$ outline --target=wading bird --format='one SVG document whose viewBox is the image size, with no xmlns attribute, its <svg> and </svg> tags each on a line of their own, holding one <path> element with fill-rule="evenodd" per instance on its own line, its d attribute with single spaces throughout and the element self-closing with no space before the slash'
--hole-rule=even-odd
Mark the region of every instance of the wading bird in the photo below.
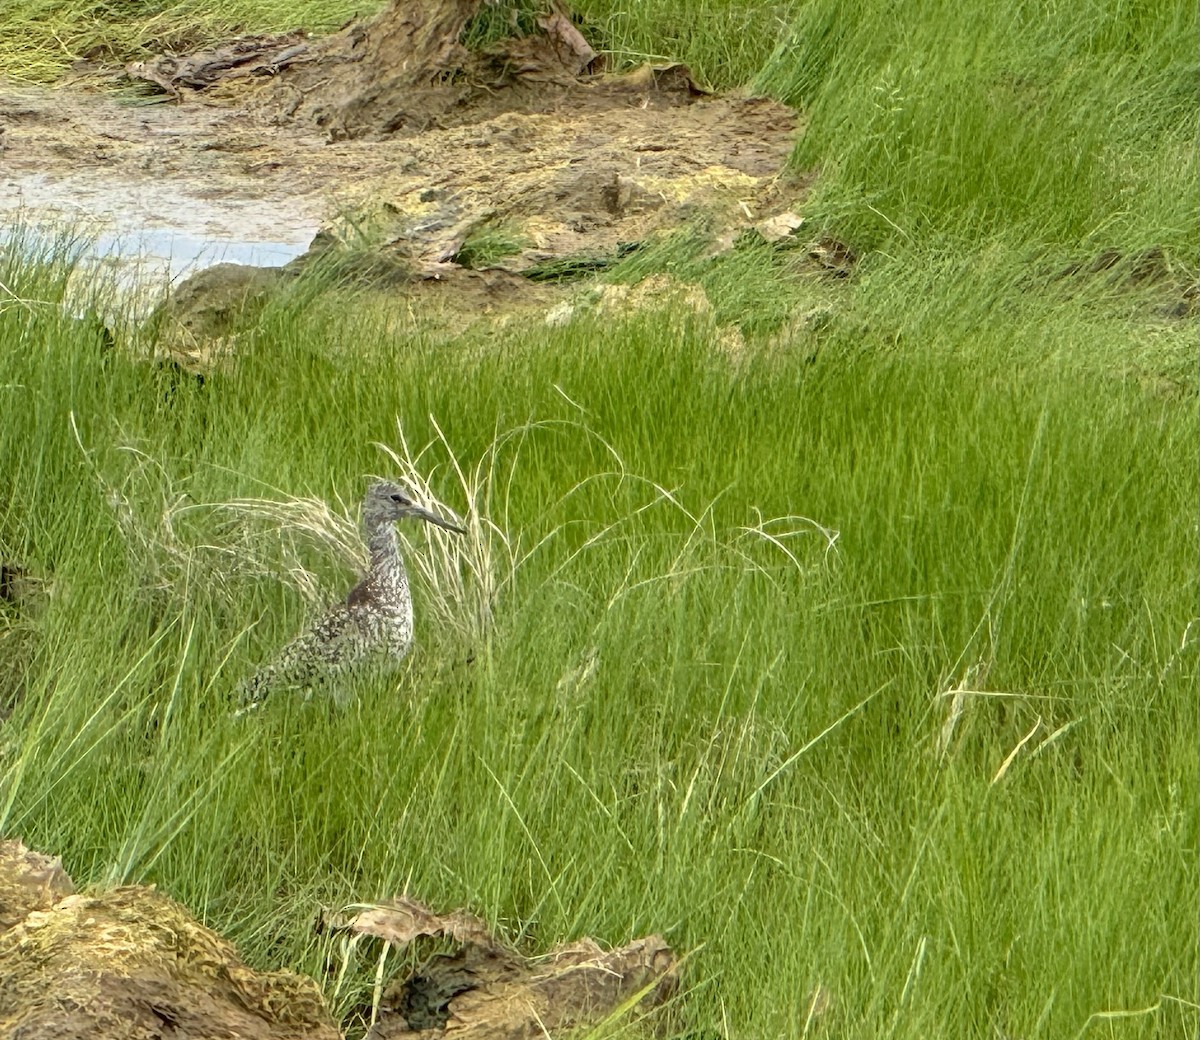
<svg viewBox="0 0 1200 1040">
<path fill-rule="evenodd" d="M 462 535 L 465 530 L 416 504 L 406 490 L 386 480 L 371 483 L 362 504 L 362 529 L 370 557 L 369 571 L 342 602 L 286 646 L 273 663 L 260 670 L 243 688 L 243 712 L 255 709 L 274 690 L 288 688 L 308 691 L 333 682 L 360 668 L 396 669 L 407 654 L 413 642 L 413 607 L 407 574 L 400 554 L 393 522 L 407 518 L 417 518 Z"/>
</svg>

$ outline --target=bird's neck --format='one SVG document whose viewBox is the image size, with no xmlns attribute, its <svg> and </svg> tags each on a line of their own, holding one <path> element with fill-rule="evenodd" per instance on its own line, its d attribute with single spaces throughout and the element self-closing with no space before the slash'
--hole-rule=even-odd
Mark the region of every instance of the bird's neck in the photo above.
<svg viewBox="0 0 1200 1040">
<path fill-rule="evenodd" d="M 391 521 L 385 521 L 372 526 L 368 526 L 364 532 L 369 552 L 370 562 L 369 576 L 383 589 L 401 590 L 407 588 L 407 575 L 400 555 L 395 527 Z"/>
</svg>

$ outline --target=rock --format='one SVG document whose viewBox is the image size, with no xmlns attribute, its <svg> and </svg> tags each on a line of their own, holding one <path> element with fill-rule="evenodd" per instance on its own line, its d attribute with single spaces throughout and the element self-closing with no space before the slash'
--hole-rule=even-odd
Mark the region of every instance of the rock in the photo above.
<svg viewBox="0 0 1200 1040">
<path fill-rule="evenodd" d="M 72 881 L 62 868 L 61 860 L 30 850 L 18 840 L 0 841 L 0 934 L 20 923 L 33 911 L 48 909 L 60 899 L 73 894 L 75 890 Z"/>
<path fill-rule="evenodd" d="M 795 230 L 803 226 L 804 218 L 789 211 L 784 212 L 763 220 L 756 224 L 755 228 L 761 237 L 766 241 L 772 243 L 791 236 Z"/>
<path fill-rule="evenodd" d="M 163 341 L 170 355 L 185 368 L 193 370 L 206 368 L 234 334 L 256 320 L 270 296 L 289 275 L 281 268 L 222 263 L 198 272 L 181 283 L 151 317 L 151 322 L 161 322 Z"/>
</svg>

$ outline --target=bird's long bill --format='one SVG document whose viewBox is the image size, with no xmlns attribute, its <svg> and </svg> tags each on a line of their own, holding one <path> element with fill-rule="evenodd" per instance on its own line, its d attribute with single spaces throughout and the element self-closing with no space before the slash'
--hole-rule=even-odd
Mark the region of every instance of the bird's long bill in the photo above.
<svg viewBox="0 0 1200 1040">
<path fill-rule="evenodd" d="M 464 529 L 444 519 L 432 512 L 420 507 L 414 507 L 413 511 L 413 515 L 435 525 L 461 535 L 467 533 Z"/>
</svg>

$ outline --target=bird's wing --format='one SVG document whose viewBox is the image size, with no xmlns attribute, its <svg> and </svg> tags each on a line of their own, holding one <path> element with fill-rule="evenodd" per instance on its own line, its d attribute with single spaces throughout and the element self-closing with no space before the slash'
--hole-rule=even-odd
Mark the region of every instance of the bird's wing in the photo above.
<svg viewBox="0 0 1200 1040">
<path fill-rule="evenodd" d="M 339 604 L 312 626 L 285 646 L 273 663 L 260 670 L 248 683 L 243 694 L 243 701 L 255 706 L 276 689 L 289 688 L 305 689 L 322 684 L 350 667 L 367 654 L 363 631 L 345 604 Z"/>
</svg>

